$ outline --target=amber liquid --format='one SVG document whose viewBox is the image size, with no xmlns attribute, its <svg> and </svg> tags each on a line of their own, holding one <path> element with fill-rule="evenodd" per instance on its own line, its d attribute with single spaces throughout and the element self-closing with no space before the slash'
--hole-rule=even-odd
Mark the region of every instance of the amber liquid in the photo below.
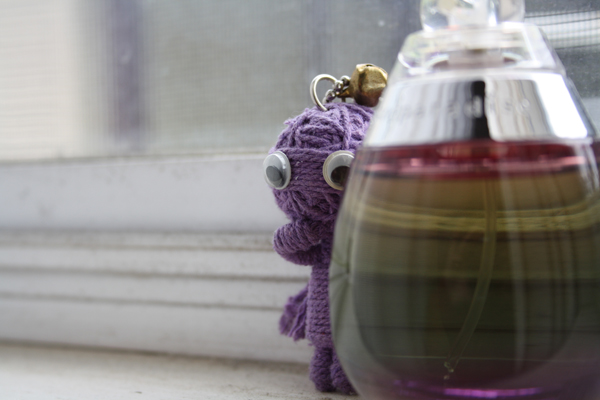
<svg viewBox="0 0 600 400">
<path fill-rule="evenodd" d="M 600 399 L 595 385 L 600 375 L 600 193 L 597 160 L 600 148 L 592 142 L 538 143 L 511 144 L 477 141 L 465 143 L 361 151 L 358 155 L 337 223 L 331 269 L 330 293 L 334 342 L 343 366 L 360 394 L 369 399 Z"/>
</svg>

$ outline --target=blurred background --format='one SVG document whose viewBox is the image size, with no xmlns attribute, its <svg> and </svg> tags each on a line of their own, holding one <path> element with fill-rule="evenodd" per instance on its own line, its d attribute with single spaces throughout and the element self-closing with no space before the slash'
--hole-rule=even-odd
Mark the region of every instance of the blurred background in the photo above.
<svg viewBox="0 0 600 400">
<path fill-rule="evenodd" d="M 0 0 L 0 341 L 36 342 L 279 361 L 308 362 L 312 349 L 279 334 L 277 327 L 284 302 L 307 284 L 309 269 L 287 263 L 271 250 L 272 232 L 286 222 L 262 176 L 262 161 L 283 127 L 283 121 L 312 106 L 307 90 L 316 74 L 350 75 L 357 63 L 372 62 L 390 71 L 406 35 L 420 29 L 418 0 Z M 527 0 L 528 19 L 541 25 L 559 54 L 597 126 L 600 122 L 600 0 Z"/>
<path fill-rule="evenodd" d="M 357 63 L 372 62 L 390 71 L 405 35 L 420 29 L 419 1 L 367 0 L 244 0 L 199 1 L 119 0 L 88 1 L 80 0 L 1 0 L 0 5 L 0 160 L 4 161 L 116 156 L 245 152 L 264 153 L 275 141 L 284 120 L 311 106 L 307 86 L 316 74 L 349 75 Z M 600 76 L 598 69 L 600 58 L 600 1 L 594 0 L 550 1 L 546 0 L 527 0 L 528 19 L 542 26 L 573 79 L 597 125 L 600 121 Z"/>
</svg>

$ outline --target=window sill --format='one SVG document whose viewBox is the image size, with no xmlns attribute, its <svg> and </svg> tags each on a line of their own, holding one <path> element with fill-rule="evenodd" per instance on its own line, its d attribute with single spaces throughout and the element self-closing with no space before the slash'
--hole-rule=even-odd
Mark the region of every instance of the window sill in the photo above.
<svg viewBox="0 0 600 400">
<path fill-rule="evenodd" d="M 0 340 L 58 344 L 229 358 L 264 360 L 279 362 L 307 363 L 312 352 L 306 341 L 296 342 L 278 333 L 278 321 L 287 298 L 301 290 L 308 280 L 309 269 L 287 263 L 271 249 L 271 233 L 225 234 L 93 233 L 31 233 L 0 233 Z"/>
<path fill-rule="evenodd" d="M 260 362 L 131 353 L 48 347 L 27 346 L 7 343 L 0 345 L 0 399 L 38 400 L 45 399 L 77 400 L 110 399 L 120 400 L 197 399 L 215 400 L 238 399 L 306 399 L 323 400 L 348 399 L 346 396 L 317 392 L 308 378 L 307 366 L 302 364 Z"/>
</svg>

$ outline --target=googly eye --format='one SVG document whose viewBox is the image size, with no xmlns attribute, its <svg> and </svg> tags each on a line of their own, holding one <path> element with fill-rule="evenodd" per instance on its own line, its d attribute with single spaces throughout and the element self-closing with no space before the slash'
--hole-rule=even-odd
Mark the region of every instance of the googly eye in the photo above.
<svg viewBox="0 0 600 400">
<path fill-rule="evenodd" d="M 268 185 L 276 189 L 281 190 L 288 186 L 291 179 L 291 166 L 289 160 L 285 154 L 279 150 L 266 157 L 263 163 L 263 169 L 264 177 Z"/>
<path fill-rule="evenodd" d="M 327 183 L 333 188 L 339 190 L 343 190 L 349 173 L 351 164 L 354 158 L 354 154 L 348 151 L 342 150 L 341 151 L 337 151 L 329 155 L 325 161 L 323 167 L 323 175 Z"/>
</svg>

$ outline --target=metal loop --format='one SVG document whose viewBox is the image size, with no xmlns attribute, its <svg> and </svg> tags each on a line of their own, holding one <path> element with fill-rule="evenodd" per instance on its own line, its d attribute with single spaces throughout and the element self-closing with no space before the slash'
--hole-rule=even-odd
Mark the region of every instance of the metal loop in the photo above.
<svg viewBox="0 0 600 400">
<path fill-rule="evenodd" d="M 349 86 L 350 82 L 350 77 L 346 76 L 342 76 L 339 80 L 334 77 L 330 75 L 325 74 L 321 74 L 314 78 L 311 84 L 310 89 L 310 94 L 314 104 L 318 106 L 322 111 L 326 111 L 328 109 L 322 103 L 328 103 L 332 101 L 342 93 Z M 322 102 L 318 99 L 316 91 L 317 85 L 319 81 L 324 79 L 333 82 L 333 88 L 328 90 L 325 95 Z M 345 101 L 345 97 L 341 100 Z"/>
<path fill-rule="evenodd" d="M 319 99 L 316 91 L 318 83 L 322 80 L 327 80 L 331 82 L 335 85 L 337 79 L 330 75 L 326 74 L 322 74 L 315 77 L 311 83 L 310 88 L 310 95 L 312 100 L 314 104 L 318 106 L 322 111 L 326 111 L 327 109 Z"/>
<path fill-rule="evenodd" d="M 337 94 L 335 90 L 333 89 L 329 89 L 326 93 L 323 100 L 326 103 L 328 103 L 332 101 L 336 98 Z"/>
</svg>

